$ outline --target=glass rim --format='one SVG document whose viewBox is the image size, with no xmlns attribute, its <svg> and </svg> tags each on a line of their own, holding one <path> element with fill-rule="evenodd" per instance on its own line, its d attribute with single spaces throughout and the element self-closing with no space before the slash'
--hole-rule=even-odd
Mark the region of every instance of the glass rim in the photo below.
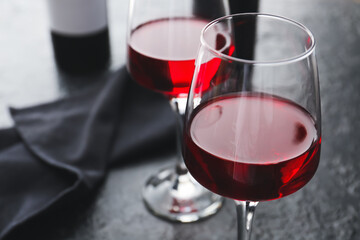
<svg viewBox="0 0 360 240">
<path fill-rule="evenodd" d="M 304 25 L 296 21 L 289 18 L 278 15 L 263 13 L 237 13 L 235 14 L 228 15 L 215 19 L 210 22 L 203 28 L 201 32 L 200 39 L 201 45 L 208 49 L 212 53 L 226 60 L 234 61 L 246 64 L 259 65 L 279 65 L 286 64 L 299 61 L 304 59 L 311 55 L 314 52 L 316 43 L 315 44 L 315 39 L 311 31 Z M 240 17 L 242 16 L 262 16 L 283 21 L 283 22 L 287 22 L 303 30 L 310 38 L 312 43 L 310 47 L 301 53 L 294 56 L 277 60 L 266 61 L 252 60 L 235 57 L 224 54 L 209 45 L 204 38 L 205 31 L 214 25 L 227 19 L 230 19 L 236 17 Z"/>
</svg>

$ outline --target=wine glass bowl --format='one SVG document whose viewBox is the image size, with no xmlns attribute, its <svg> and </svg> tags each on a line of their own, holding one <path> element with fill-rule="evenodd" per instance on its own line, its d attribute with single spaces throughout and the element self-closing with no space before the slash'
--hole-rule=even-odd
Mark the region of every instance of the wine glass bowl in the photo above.
<svg viewBox="0 0 360 240">
<path fill-rule="evenodd" d="M 214 99 L 202 105 L 192 120 L 191 127 L 186 129 L 186 135 L 185 140 L 187 149 L 185 158 L 187 166 L 192 175 L 202 184 L 215 193 L 238 200 L 264 201 L 283 197 L 296 191 L 307 183 L 315 173 L 319 160 L 320 136 L 319 138 L 313 120 L 307 112 L 290 101 L 271 95 L 256 93 L 232 94 Z M 234 145 L 241 145 L 241 148 L 234 149 Z M 238 114 L 245 115 L 239 119 Z M 233 126 L 239 124 L 232 128 L 227 126 Z"/>
<path fill-rule="evenodd" d="M 128 57 L 127 66 L 129 71 L 136 82 L 145 87 L 164 94 L 171 99 L 181 97 L 186 98 L 193 75 L 195 64 L 195 59 L 198 49 L 200 41 L 200 35 L 202 28 L 212 20 L 216 18 L 227 14 L 229 10 L 226 1 L 220 0 L 208 0 L 206 9 L 203 7 L 204 1 L 194 0 L 174 1 L 176 0 L 157 0 L 153 1 L 145 0 L 134 0 L 130 2 L 130 8 L 127 39 L 128 47 Z"/>
<path fill-rule="evenodd" d="M 292 20 L 278 16 L 255 13 L 230 15 L 213 21 L 204 28 L 201 35 L 201 45 L 196 61 L 196 67 L 187 103 L 184 132 L 184 157 L 187 168 L 197 181 L 210 190 L 220 195 L 234 199 L 237 205 L 239 224 L 239 239 L 250 239 L 250 231 L 251 221 L 257 202 L 281 198 L 295 192 L 308 183 L 315 173 L 319 163 L 321 140 L 321 119 L 319 86 L 315 52 L 315 40 L 310 31 L 304 26 Z"/>
</svg>

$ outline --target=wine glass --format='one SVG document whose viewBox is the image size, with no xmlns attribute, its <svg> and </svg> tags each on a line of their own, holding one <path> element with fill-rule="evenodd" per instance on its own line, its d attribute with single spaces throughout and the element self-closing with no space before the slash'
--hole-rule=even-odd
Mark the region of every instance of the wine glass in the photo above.
<svg viewBox="0 0 360 240">
<path fill-rule="evenodd" d="M 187 102 L 184 131 L 184 160 L 189 171 L 198 182 L 215 193 L 235 200 L 238 220 L 238 240 L 249 240 L 253 215 L 258 202 L 281 198 L 293 193 L 303 187 L 314 175 L 319 163 L 321 138 L 320 95 L 315 50 L 315 41 L 313 35 L 305 26 L 284 17 L 257 13 L 229 15 L 215 20 L 205 27 L 201 35 L 201 46 L 196 61 L 196 67 Z"/>
<path fill-rule="evenodd" d="M 200 42 L 200 34 L 203 27 L 213 19 L 228 14 L 228 5 L 226 0 L 131 0 L 130 4 L 127 37 L 128 52 L 127 67 L 134 80 L 142 86 L 163 94 L 167 97 L 178 119 L 178 133 L 177 156 L 178 160 L 176 166 L 164 169 L 149 178 L 143 190 L 143 200 L 150 211 L 156 215 L 169 220 L 184 222 L 192 222 L 209 216 L 217 212 L 222 205 L 223 199 L 219 196 L 209 191 L 196 182 L 187 171 L 181 155 L 182 130 L 187 96 L 195 67 L 195 60 Z"/>
</svg>

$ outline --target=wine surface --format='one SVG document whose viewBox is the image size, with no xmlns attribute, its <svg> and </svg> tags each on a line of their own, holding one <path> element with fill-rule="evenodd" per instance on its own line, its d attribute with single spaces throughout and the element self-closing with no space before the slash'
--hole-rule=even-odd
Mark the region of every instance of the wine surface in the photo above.
<svg viewBox="0 0 360 240">
<path fill-rule="evenodd" d="M 313 176 L 317 168 L 319 160 L 321 139 L 315 126 L 314 121 L 310 114 L 301 107 L 289 101 L 268 95 L 260 94 L 242 94 L 218 98 L 200 106 L 193 113 L 189 127 L 185 131 L 185 141 L 184 156 L 186 164 L 191 174 L 203 185 L 212 191 L 224 196 L 239 200 L 261 201 L 279 198 L 295 192 L 306 184 Z"/>
<path fill-rule="evenodd" d="M 200 34 L 202 29 L 209 21 L 197 18 L 167 18 L 149 22 L 141 25 L 132 32 L 129 40 L 128 51 L 128 69 L 135 80 L 141 85 L 150 89 L 161 92 L 170 97 L 177 97 L 182 94 L 187 94 L 191 83 L 195 67 L 195 60 L 200 42 Z"/>
</svg>

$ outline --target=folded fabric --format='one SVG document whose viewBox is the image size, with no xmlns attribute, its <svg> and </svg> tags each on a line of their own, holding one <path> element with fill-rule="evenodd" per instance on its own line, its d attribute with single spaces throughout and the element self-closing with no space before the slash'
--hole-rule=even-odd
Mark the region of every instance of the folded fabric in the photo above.
<svg viewBox="0 0 360 240">
<path fill-rule="evenodd" d="M 125 68 L 121 68 L 112 78 L 106 80 L 101 88 L 92 89 L 69 98 L 38 106 L 22 109 L 11 109 L 11 113 L 15 123 L 15 128 L 0 131 L 0 239 L 38 239 L 34 236 L 23 236 L 23 230 L 35 225 L 39 219 L 46 221 L 60 211 L 64 212 L 83 197 L 92 192 L 106 176 L 107 169 L 125 161 L 135 161 L 145 155 L 175 150 L 175 118 L 166 99 L 161 95 L 142 88 L 135 84 L 130 78 Z"/>
</svg>

